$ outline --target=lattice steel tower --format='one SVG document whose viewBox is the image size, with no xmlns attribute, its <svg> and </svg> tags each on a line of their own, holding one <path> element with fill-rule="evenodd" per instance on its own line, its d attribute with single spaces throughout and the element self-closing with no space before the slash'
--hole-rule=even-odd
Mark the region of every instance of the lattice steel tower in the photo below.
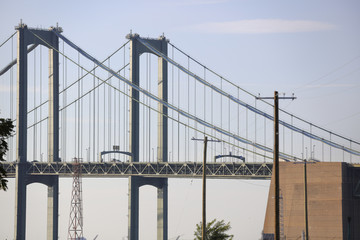
<svg viewBox="0 0 360 240">
<path fill-rule="evenodd" d="M 74 158 L 73 171 L 74 172 L 73 179 L 72 191 L 69 222 L 68 235 L 68 240 L 76 240 L 83 239 L 83 219 L 82 196 L 82 192 L 81 169 L 81 163 L 82 159 L 80 158 Z"/>
</svg>

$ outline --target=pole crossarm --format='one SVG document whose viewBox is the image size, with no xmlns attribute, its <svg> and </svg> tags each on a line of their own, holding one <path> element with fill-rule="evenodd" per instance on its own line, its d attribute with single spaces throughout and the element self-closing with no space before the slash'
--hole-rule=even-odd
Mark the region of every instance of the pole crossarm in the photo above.
<svg viewBox="0 0 360 240">
<path fill-rule="evenodd" d="M 106 162 L 100 163 L 88 162 L 81 163 L 82 178 L 107 178 L 111 177 L 118 178 L 133 176 L 155 177 L 176 178 L 201 178 L 203 173 L 203 167 L 201 162 L 178 162 L 176 163 L 164 162 Z M 272 163 L 243 163 L 227 162 L 225 163 L 207 163 L 206 171 L 208 178 L 241 179 L 270 179 L 272 172 Z M 73 177 L 73 163 L 67 162 L 27 162 L 26 167 L 26 174 L 31 176 L 48 175 L 55 175 L 61 177 Z M 9 178 L 14 178 L 16 170 L 17 162 L 7 162 L 1 164 L 7 172 Z"/>
</svg>

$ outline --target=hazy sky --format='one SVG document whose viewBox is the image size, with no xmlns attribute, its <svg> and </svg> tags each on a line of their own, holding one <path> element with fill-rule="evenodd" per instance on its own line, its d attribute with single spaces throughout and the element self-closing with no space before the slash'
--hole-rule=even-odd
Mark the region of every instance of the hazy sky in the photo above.
<svg viewBox="0 0 360 240">
<path fill-rule="evenodd" d="M 0 43 L 11 35 L 21 19 L 30 27 L 48 27 L 59 23 L 66 36 L 99 59 L 105 57 L 126 41 L 125 36 L 131 30 L 143 36 L 156 37 L 164 33 L 171 42 L 207 66 L 254 94 L 272 95 L 274 90 L 288 94 L 295 93 L 298 99 L 292 102 L 282 103 L 286 110 L 337 133 L 359 140 L 360 128 L 360 93 L 360 2 L 356 0 L 348 1 L 321 0 L 317 1 L 192 0 L 178 1 L 106 1 L 3 1 L 0 10 Z M 208 186 L 208 219 L 217 218 L 231 222 L 235 239 L 258 239 L 262 231 L 269 181 L 210 180 Z M 99 233 L 98 239 L 121 239 L 127 235 L 127 179 L 85 179 L 83 183 L 85 236 L 91 240 Z M 173 180 L 169 182 L 169 238 L 192 239 L 195 226 L 201 220 L 201 181 L 185 179 Z M 27 239 L 46 239 L 46 187 L 39 184 L 28 185 Z M 156 239 L 156 189 L 144 186 L 141 190 L 140 239 Z M 14 180 L 10 179 L 8 193 L 0 192 L 0 210 L 3 216 L 0 220 L 0 239 L 12 239 L 14 218 Z M 71 179 L 60 179 L 60 239 L 67 239 L 71 183 Z"/>
</svg>

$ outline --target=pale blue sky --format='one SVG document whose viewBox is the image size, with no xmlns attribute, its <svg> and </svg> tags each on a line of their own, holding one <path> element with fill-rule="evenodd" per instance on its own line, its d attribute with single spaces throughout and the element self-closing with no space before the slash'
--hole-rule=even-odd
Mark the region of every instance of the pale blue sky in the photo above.
<svg viewBox="0 0 360 240">
<path fill-rule="evenodd" d="M 360 127 L 360 93 L 360 2 L 356 0 L 348 1 L 323 0 L 319 1 L 249 1 L 213 0 L 155 1 L 3 1 L 0 10 L 0 43 L 12 34 L 21 19 L 30 27 L 49 27 L 58 23 L 64 30 L 64 35 L 101 60 L 126 41 L 125 36 L 131 30 L 143 36 L 156 37 L 164 33 L 171 42 L 207 66 L 254 94 L 272 95 L 274 90 L 288 94 L 295 93 L 298 99 L 292 102 L 281 103 L 287 110 L 325 128 L 359 141 Z M 216 216 L 231 222 L 236 239 L 258 239 L 262 229 L 269 181 L 244 181 L 222 180 L 209 182 L 209 219 Z M 97 180 L 84 180 L 85 235 L 91 240 L 98 233 L 100 239 L 120 238 L 127 235 L 127 179 Z M 196 223 L 200 221 L 201 184 L 199 180 L 169 180 L 170 199 L 169 222 L 169 239 L 184 234 L 181 239 L 191 239 Z M 37 184 L 28 186 L 28 233 L 29 239 L 44 239 L 46 212 L 46 187 Z M 156 239 L 155 222 L 155 189 L 147 187 L 140 193 L 152 200 L 141 202 L 142 222 L 141 239 Z M 14 180 L 10 179 L 10 189 L 7 193 L 0 192 L 0 209 L 8 218 L 2 218 L 0 225 L 0 240 L 13 237 L 14 190 Z M 66 239 L 70 198 L 70 179 L 61 180 L 60 225 L 60 239 Z M 1 58 L 1 68 L 4 62 Z"/>
</svg>

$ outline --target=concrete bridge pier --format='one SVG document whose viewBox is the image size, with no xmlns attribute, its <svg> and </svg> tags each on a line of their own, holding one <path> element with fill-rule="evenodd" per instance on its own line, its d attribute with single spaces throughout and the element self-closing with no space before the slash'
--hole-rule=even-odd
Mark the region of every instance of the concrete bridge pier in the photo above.
<svg viewBox="0 0 360 240">
<path fill-rule="evenodd" d="M 133 176 L 129 178 L 129 239 L 139 239 L 139 191 L 140 187 L 145 185 L 149 185 L 153 186 L 157 188 L 157 239 L 167 239 L 168 233 L 168 228 L 167 224 L 168 220 L 168 178 L 149 178 Z"/>
</svg>

